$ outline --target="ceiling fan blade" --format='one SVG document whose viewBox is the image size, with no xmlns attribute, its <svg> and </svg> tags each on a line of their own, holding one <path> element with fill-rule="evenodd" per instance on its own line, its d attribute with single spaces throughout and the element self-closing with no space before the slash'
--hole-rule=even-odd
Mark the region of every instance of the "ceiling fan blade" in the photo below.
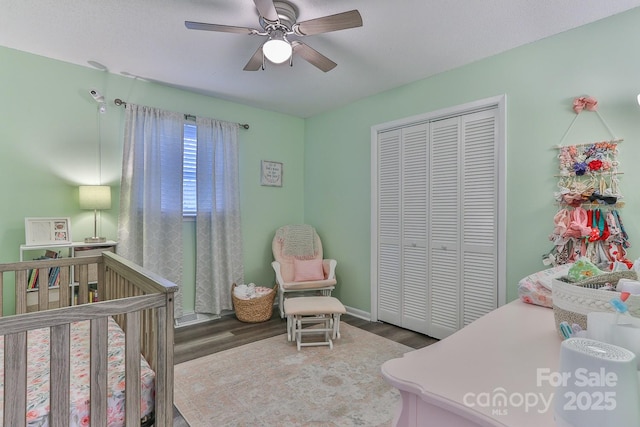
<svg viewBox="0 0 640 427">
<path fill-rule="evenodd" d="M 327 72 L 331 70 L 337 66 L 337 64 L 331 60 L 314 49 L 303 43 L 298 41 L 292 41 L 293 52 L 297 54 L 307 61 L 321 70 Z"/>
<path fill-rule="evenodd" d="M 273 0 L 254 0 L 255 5 L 260 15 L 267 20 L 273 22 L 279 21 L 278 13 L 277 12 Z"/>
<path fill-rule="evenodd" d="M 293 30 L 300 35 L 311 35 L 346 29 L 363 26 L 362 18 L 360 14 L 357 10 L 350 10 L 352 11 L 345 12 L 301 22 L 295 25 Z"/>
<path fill-rule="evenodd" d="M 246 71 L 256 71 L 262 68 L 263 64 L 263 59 L 262 44 L 256 51 L 245 66 L 243 70 Z"/>
<path fill-rule="evenodd" d="M 241 27 L 221 25 L 215 24 L 195 22 L 189 21 L 185 21 L 186 28 L 196 30 L 201 30 L 222 32 L 242 34 L 247 34 L 251 35 L 257 32 L 257 30 L 245 27 Z"/>
</svg>

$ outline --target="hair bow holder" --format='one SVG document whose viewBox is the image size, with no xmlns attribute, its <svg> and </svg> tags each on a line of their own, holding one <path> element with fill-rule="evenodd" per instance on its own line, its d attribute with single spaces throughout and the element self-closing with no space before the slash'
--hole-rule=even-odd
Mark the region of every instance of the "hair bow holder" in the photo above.
<svg viewBox="0 0 640 427">
<path fill-rule="evenodd" d="M 610 218 L 620 218 L 615 208 L 624 205 L 618 201 L 623 197 L 619 190 L 618 171 L 618 144 L 623 139 L 617 138 L 598 110 L 598 101 L 594 97 L 582 96 L 574 99 L 572 107 L 576 115 L 557 146 L 559 166 L 558 183 L 559 191 L 554 194 L 560 209 L 554 218 L 555 228 L 549 239 L 554 242 L 554 249 L 548 254 L 543 255 L 543 263 L 556 265 L 571 262 L 577 257 L 585 255 L 597 263 L 605 262 L 608 257 L 600 255 L 612 248 L 622 252 L 624 259 L 624 249 L 629 246 L 626 233 L 617 233 L 618 226 Z M 585 112 L 594 112 L 611 135 L 611 140 L 564 146 L 563 143 L 575 124 L 578 117 Z M 610 237 L 612 233 L 621 237 L 612 242 Z M 577 221 L 583 216 L 591 221 Z M 587 217 L 586 212 L 584 206 L 589 209 Z"/>
</svg>

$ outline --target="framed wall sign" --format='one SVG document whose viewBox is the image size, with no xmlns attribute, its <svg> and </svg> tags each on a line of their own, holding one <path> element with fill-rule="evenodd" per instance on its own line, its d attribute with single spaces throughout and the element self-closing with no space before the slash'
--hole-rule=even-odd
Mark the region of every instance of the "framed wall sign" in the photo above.
<svg viewBox="0 0 640 427">
<path fill-rule="evenodd" d="M 67 244 L 72 242 L 70 224 L 70 218 L 41 218 L 29 217 L 25 219 L 25 240 L 26 245 L 40 245 L 63 244 Z"/>
<path fill-rule="evenodd" d="M 261 163 L 261 185 L 265 186 L 269 186 L 282 187 L 283 163 L 279 162 L 270 161 L 263 160 Z"/>
</svg>

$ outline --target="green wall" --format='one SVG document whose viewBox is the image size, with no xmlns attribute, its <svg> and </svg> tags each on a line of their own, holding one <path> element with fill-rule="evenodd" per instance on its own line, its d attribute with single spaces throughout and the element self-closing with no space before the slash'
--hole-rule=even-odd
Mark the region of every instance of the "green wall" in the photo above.
<svg viewBox="0 0 640 427">
<path fill-rule="evenodd" d="M 548 236 L 552 230 L 552 218 L 557 209 L 552 195 L 556 189 L 557 151 L 552 148 L 559 143 L 576 115 L 571 109 L 573 98 L 587 94 L 599 99 L 599 111 L 616 135 L 626 139 L 620 146 L 622 178 L 621 188 L 627 205 L 621 212 L 632 244 L 628 257 L 633 260 L 640 254 L 636 248 L 640 243 L 640 195 L 634 190 L 640 174 L 635 162 L 640 156 L 640 110 L 635 97 L 640 91 L 640 33 L 637 29 L 640 21 L 640 8 L 454 70 L 373 96 L 307 120 L 305 134 L 305 220 L 319 228 L 328 255 L 338 260 L 338 295 L 344 304 L 368 312 L 370 308 L 370 196 L 371 126 L 502 94 L 507 95 L 507 217 L 502 219 L 507 221 L 507 300 L 517 298 L 517 282 L 526 275 L 542 269 L 541 256 L 552 248 Z M 594 112 L 580 115 L 564 143 L 592 142 L 612 138 Z"/>
<path fill-rule="evenodd" d="M 346 305 L 366 312 L 370 310 L 370 126 L 502 94 L 507 96 L 507 283 L 509 300 L 516 298 L 518 279 L 542 268 L 541 255 L 552 249 L 547 237 L 552 229 L 557 166 L 554 149 L 575 117 L 570 105 L 575 97 L 587 94 L 599 99 L 601 114 L 618 136 L 626 139 L 621 145 L 622 188 L 627 206 L 621 211 L 633 245 L 628 258 L 636 259 L 640 242 L 639 197 L 634 188 L 640 174 L 633 161 L 639 157 L 640 109 L 635 99 L 640 90 L 639 32 L 640 8 L 445 73 L 385 92 L 305 120 L 246 106 L 0 47 L 0 147 L 0 194 L 4 195 L 0 211 L 0 263 L 18 260 L 18 246 L 24 242 L 24 216 L 71 216 L 74 241 L 92 234 L 92 213 L 78 210 L 77 185 L 98 183 L 98 139 L 102 144 L 102 181 L 114 187 L 114 209 L 103 213 L 101 235 L 116 239 L 124 111 L 112 104 L 114 98 L 171 110 L 251 124 L 251 130 L 240 132 L 241 201 L 246 282 L 272 283 L 270 240 L 276 228 L 287 223 L 306 222 L 315 225 L 323 239 L 326 255 L 338 260 L 338 295 Z M 611 137 L 594 113 L 581 114 L 565 143 L 591 142 Z M 262 159 L 284 162 L 284 186 L 280 188 L 259 186 L 259 166 Z M 102 92 L 109 103 L 107 113 L 101 116 L 88 92 L 92 87 Z M 188 268 L 185 274 L 185 311 L 193 310 L 187 286 L 194 280 Z M 187 254 L 191 254 L 193 224 L 185 222 Z"/>
<path fill-rule="evenodd" d="M 283 114 L 257 109 L 148 82 L 75 65 L 0 47 L 0 147 L 0 192 L 3 201 L 0 205 L 0 262 L 10 262 L 19 260 L 19 245 L 24 243 L 24 218 L 30 216 L 48 217 L 52 216 L 71 217 L 72 237 L 77 241 L 93 234 L 93 212 L 79 210 L 77 186 L 81 184 L 98 184 L 100 167 L 103 183 L 113 187 L 113 208 L 102 213 L 101 235 L 115 240 L 117 236 L 117 221 L 124 121 L 124 109 L 113 104 L 115 97 L 134 103 L 181 112 L 250 124 L 250 130 L 240 130 L 240 166 L 241 204 L 244 250 L 245 281 L 271 285 L 275 277 L 269 264 L 272 258 L 270 242 L 274 232 L 281 224 L 303 222 L 303 164 L 304 120 Z M 283 188 L 259 186 L 260 163 L 262 159 L 284 162 Z M 193 272 L 188 267 L 185 271 L 185 312 L 193 311 Z M 97 105 L 88 92 L 92 87 L 100 91 L 108 102 L 108 111 L 104 114 L 97 113 Z M 185 246 L 187 254 L 193 254 L 193 223 L 185 222 Z M 12 310 L 13 296 L 5 288 L 5 309 Z M 101 164 L 99 168 L 98 141 L 102 144 Z"/>
</svg>

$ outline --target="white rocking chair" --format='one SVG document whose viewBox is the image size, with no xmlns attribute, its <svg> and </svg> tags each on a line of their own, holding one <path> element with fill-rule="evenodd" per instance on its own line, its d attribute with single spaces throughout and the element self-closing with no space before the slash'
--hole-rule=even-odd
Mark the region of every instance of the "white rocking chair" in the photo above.
<svg viewBox="0 0 640 427">
<path fill-rule="evenodd" d="M 335 272 L 337 261 L 332 259 L 323 259 L 323 250 L 321 240 L 313 227 L 306 225 L 287 225 L 277 230 L 272 242 L 272 248 L 274 259 L 272 266 L 276 275 L 276 279 L 279 289 L 279 307 L 281 318 L 285 317 L 284 306 L 285 293 L 319 291 L 320 295 L 329 296 L 336 285 Z"/>
</svg>

